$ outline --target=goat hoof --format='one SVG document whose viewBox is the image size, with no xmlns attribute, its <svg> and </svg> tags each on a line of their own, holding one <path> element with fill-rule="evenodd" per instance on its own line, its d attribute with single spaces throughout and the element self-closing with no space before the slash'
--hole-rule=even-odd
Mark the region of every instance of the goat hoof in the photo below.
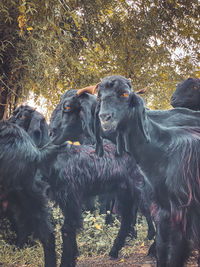
<svg viewBox="0 0 200 267">
<path fill-rule="evenodd" d="M 110 251 L 109 255 L 110 257 L 110 259 L 117 259 L 118 257 L 118 252 L 116 251 Z"/>
<path fill-rule="evenodd" d="M 154 242 L 150 247 L 148 251 L 148 256 L 155 258 L 156 258 L 156 245 L 155 240 Z"/>
</svg>

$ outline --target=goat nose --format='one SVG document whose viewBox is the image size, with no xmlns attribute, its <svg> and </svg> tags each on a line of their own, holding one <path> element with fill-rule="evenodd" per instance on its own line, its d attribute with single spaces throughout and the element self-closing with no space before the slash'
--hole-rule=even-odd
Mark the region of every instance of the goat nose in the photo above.
<svg viewBox="0 0 200 267">
<path fill-rule="evenodd" d="M 102 121 L 109 121 L 111 119 L 112 115 L 113 114 L 104 113 L 102 114 L 99 115 L 99 116 Z"/>
</svg>

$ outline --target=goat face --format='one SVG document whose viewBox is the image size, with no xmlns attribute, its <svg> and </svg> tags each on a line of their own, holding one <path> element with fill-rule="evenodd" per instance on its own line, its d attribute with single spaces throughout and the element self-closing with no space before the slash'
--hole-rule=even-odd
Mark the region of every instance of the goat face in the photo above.
<svg viewBox="0 0 200 267">
<path fill-rule="evenodd" d="M 41 147 L 46 144 L 49 140 L 48 135 L 48 126 L 45 119 L 42 114 L 38 112 L 33 108 L 27 105 L 24 106 L 22 105 L 16 109 L 13 113 L 13 117 L 10 117 L 9 122 L 15 123 L 16 124 L 23 128 L 29 135 L 32 139 L 37 147 Z"/>
<path fill-rule="evenodd" d="M 77 90 L 71 89 L 64 93 L 62 97 L 60 102 L 55 109 L 52 114 L 50 122 L 50 135 L 52 139 L 53 137 L 54 142 L 58 142 L 66 140 L 77 141 L 83 143 L 85 137 L 91 139 L 91 143 L 95 143 L 94 130 L 94 122 L 95 110 L 97 103 L 96 97 L 89 94 L 85 93 L 79 96 L 77 94 Z"/>
<path fill-rule="evenodd" d="M 200 79 L 198 79 L 190 78 L 182 82 L 177 85 L 176 89 L 171 98 L 171 105 L 174 107 L 183 107 L 195 110 L 200 110 Z"/>
<path fill-rule="evenodd" d="M 8 121 L 16 124 L 23 128 L 26 132 L 28 131 L 32 116 L 32 114 L 35 110 L 32 108 L 28 106 L 23 106 L 23 105 L 14 110 L 13 114 Z"/>
<path fill-rule="evenodd" d="M 130 107 L 130 100 L 132 92 L 131 84 L 129 80 L 123 77 L 118 75 L 110 76 L 103 79 L 98 88 L 99 110 L 99 117 L 102 128 L 104 132 L 112 131 L 116 130 L 118 126 L 127 120 L 127 111 Z"/>
<path fill-rule="evenodd" d="M 61 143 L 67 140 L 75 141 L 79 140 L 80 136 L 82 133 L 82 125 L 80 115 L 81 110 L 77 95 L 75 95 L 77 94 L 66 97 L 62 97 L 61 101 L 52 114 L 49 127 L 50 131 L 50 136 L 54 141 L 54 143 Z"/>
</svg>

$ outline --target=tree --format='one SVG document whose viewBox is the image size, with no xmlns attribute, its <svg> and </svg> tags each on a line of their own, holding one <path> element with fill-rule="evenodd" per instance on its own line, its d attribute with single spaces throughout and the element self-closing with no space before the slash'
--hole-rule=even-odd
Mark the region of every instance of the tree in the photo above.
<svg viewBox="0 0 200 267">
<path fill-rule="evenodd" d="M 200 7 L 197 0 L 99 0 L 95 1 L 91 0 L 24 0 L 12 1 L 0 0 L 0 33 L 1 43 L 0 47 L 1 71 L 1 78 L 0 119 L 7 112 L 15 107 L 18 102 L 28 97 L 29 92 L 33 91 L 36 99 L 41 95 L 47 99 L 50 112 L 62 93 L 69 88 L 77 88 L 98 82 L 106 75 L 117 73 L 125 76 L 131 79 L 135 89 L 148 88 L 146 99 L 151 108 L 169 108 L 169 99 L 177 82 L 194 75 L 199 77 L 199 46 L 200 32 L 199 21 Z"/>
<path fill-rule="evenodd" d="M 9 7 L 8 3 L 6 6 L 6 1 L 1 1 L 0 4 L 0 119 L 6 117 L 6 112 L 5 112 L 8 108 L 8 103 L 12 96 L 15 99 L 14 102 L 17 102 L 17 97 L 19 88 L 12 86 L 16 78 L 15 76 L 18 68 L 20 68 L 15 66 L 15 61 L 17 57 L 17 53 L 15 45 L 18 41 L 18 37 L 17 30 L 18 32 L 18 27 L 14 20 L 16 16 L 15 7 L 16 5 L 13 3 L 12 7 Z"/>
</svg>

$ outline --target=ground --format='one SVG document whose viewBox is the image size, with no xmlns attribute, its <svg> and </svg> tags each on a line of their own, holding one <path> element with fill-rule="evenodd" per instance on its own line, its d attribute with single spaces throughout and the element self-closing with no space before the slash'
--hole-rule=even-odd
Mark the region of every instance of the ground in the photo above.
<svg viewBox="0 0 200 267">
<path fill-rule="evenodd" d="M 148 246 L 138 246 L 138 248 L 136 248 L 134 253 L 126 257 L 119 257 L 119 259 L 113 260 L 112 260 L 106 255 L 96 256 L 85 258 L 78 259 L 76 267 L 155 267 L 156 265 L 155 260 L 148 256 L 147 255 L 148 250 Z M 0 267 L 36 267 L 35 264 L 9 264 L 1 263 L 1 259 L 0 262 Z M 187 267 L 198 267 L 197 262 L 197 252 L 194 252 L 192 256 L 190 258 L 186 266 Z M 36 265 L 39 266 L 43 266 L 40 264 Z"/>
<path fill-rule="evenodd" d="M 77 260 L 77 267 L 151 267 L 155 267 L 156 265 L 155 259 L 147 256 L 149 247 L 153 241 L 149 241 L 147 238 L 147 225 L 143 216 L 138 215 L 138 221 L 136 225 L 137 233 L 137 240 L 130 237 L 127 238 L 125 247 L 119 252 L 119 258 L 115 260 L 111 260 L 108 255 L 115 238 L 119 229 L 120 223 L 116 218 L 112 225 L 105 225 L 105 216 L 96 214 L 95 217 L 93 214 L 87 213 L 84 219 L 84 226 L 77 236 L 79 251 L 79 256 Z M 44 258 L 42 246 L 38 241 L 32 241 L 31 245 L 26 245 L 23 250 L 19 250 L 14 246 L 9 244 L 3 239 L 9 239 L 8 237 L 13 235 L 7 228 L 7 221 L 0 221 L 0 267 L 44 267 Z M 60 233 L 60 227 L 59 220 L 60 212 L 55 217 L 57 222 L 56 233 L 56 242 L 58 261 L 58 267 L 60 261 L 62 250 L 62 241 Z M 197 260 L 199 254 L 195 251 L 190 258 L 186 266 L 189 267 L 198 267 Z"/>
<path fill-rule="evenodd" d="M 156 265 L 155 259 L 150 258 L 152 257 L 147 256 L 148 249 L 147 245 L 143 247 L 139 247 L 137 251 L 133 254 L 125 258 L 120 258 L 115 260 L 111 260 L 108 256 L 103 256 L 91 257 L 79 260 L 77 263 L 77 267 L 155 267 Z M 196 267 L 198 266 L 197 261 L 197 254 L 195 251 L 192 256 L 190 258 L 186 266 L 189 267 L 194 266 L 192 267 Z"/>
</svg>

